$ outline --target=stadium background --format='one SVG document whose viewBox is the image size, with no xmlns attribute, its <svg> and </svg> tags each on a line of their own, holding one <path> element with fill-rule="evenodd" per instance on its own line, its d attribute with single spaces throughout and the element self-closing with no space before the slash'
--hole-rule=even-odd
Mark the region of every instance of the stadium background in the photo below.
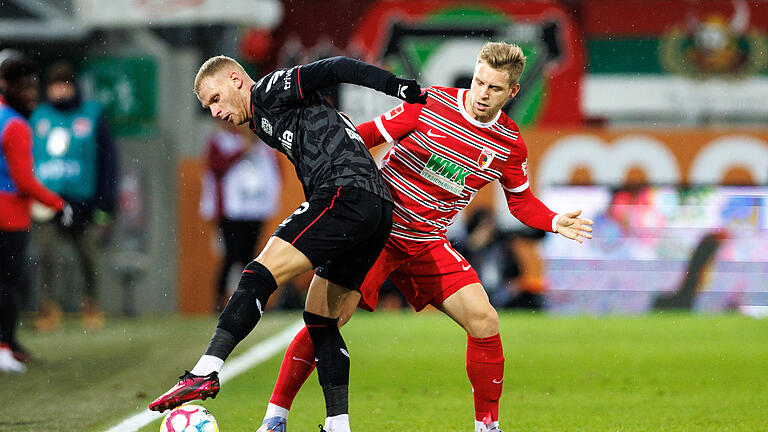
<svg viewBox="0 0 768 432">
<path fill-rule="evenodd" d="M 213 125 L 191 92 L 191 82 L 200 63 L 210 55 L 225 54 L 243 60 L 255 74 L 332 55 L 354 56 L 419 80 L 424 85 L 467 85 L 475 54 L 482 41 L 500 39 L 520 43 L 529 59 L 521 93 L 506 110 L 520 126 L 529 150 L 529 170 L 535 192 L 556 211 L 582 206 L 596 222 L 596 239 L 577 248 L 554 235 L 547 236 L 542 245 L 550 311 L 560 314 L 644 313 L 685 285 L 694 253 L 700 246 L 706 259 L 699 263 L 691 295 L 678 306 L 703 312 L 737 310 L 764 315 L 768 302 L 768 111 L 768 3 L 763 1 L 589 0 L 551 1 L 324 1 L 230 0 L 224 4 L 210 0 L 11 0 L 0 4 L 0 48 L 16 48 L 32 56 L 43 67 L 62 57 L 74 61 L 85 78 L 86 92 L 104 103 L 118 139 L 121 164 L 120 208 L 114 239 L 107 252 L 102 297 L 107 312 L 147 315 L 178 311 L 188 314 L 207 314 L 212 309 L 215 263 L 218 258 L 212 227 L 199 216 L 201 153 Z M 395 105 L 395 100 L 354 86 L 342 86 L 327 95 L 357 122 L 366 121 Z M 279 157 L 283 178 L 282 208 L 265 230 L 265 236 L 304 199 L 288 160 Z M 495 209 L 502 227 L 515 228 L 494 185 L 479 194 L 467 212 L 486 206 Z"/>
<path fill-rule="evenodd" d="M 213 298 L 204 291 L 213 285 L 215 256 L 210 226 L 198 216 L 202 147 L 212 126 L 188 89 L 201 60 L 219 52 L 244 60 L 257 75 L 273 68 L 340 54 L 354 56 L 417 78 L 424 84 L 467 85 L 476 48 L 487 39 L 509 39 L 521 44 L 530 58 L 521 93 L 506 111 L 520 124 L 529 148 L 529 165 L 535 191 L 542 194 L 552 185 L 596 185 L 614 188 L 630 185 L 765 185 L 768 179 L 768 104 L 768 61 L 766 57 L 768 12 L 763 2 L 721 1 L 538 1 L 534 2 L 354 1 L 235 1 L 219 8 L 204 0 L 120 0 L 116 2 L 64 0 L 47 2 L 4 2 L 0 41 L 3 47 L 19 48 L 34 55 L 42 67 L 61 57 L 75 61 L 85 76 L 86 92 L 104 102 L 119 140 L 122 164 L 121 211 L 104 290 L 107 310 L 206 312 Z M 343 86 L 328 95 L 358 123 L 389 109 L 395 100 L 354 86 Z M 735 289 L 749 294 L 745 302 L 765 301 L 766 286 L 756 281 L 768 272 L 760 254 L 744 252 L 740 262 L 749 261 L 749 271 L 761 275 Z M 281 216 L 301 202 L 301 192 L 286 159 L 280 158 L 284 184 Z M 754 210 L 738 226 L 765 240 L 765 204 L 760 194 L 746 205 Z M 472 207 L 496 206 L 502 226 L 512 226 L 496 187 L 480 192 Z M 728 219 L 695 220 L 703 229 L 727 228 Z M 545 242 L 545 259 L 577 259 L 570 255 L 553 255 L 555 238 Z M 552 208 L 566 209 L 553 197 Z M 595 203 L 598 212 L 608 205 Z"/>
</svg>

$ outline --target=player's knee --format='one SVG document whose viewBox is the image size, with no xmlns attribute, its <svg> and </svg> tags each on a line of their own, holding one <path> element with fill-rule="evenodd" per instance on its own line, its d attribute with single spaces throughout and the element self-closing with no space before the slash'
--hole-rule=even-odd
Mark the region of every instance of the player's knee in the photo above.
<svg viewBox="0 0 768 432">
<path fill-rule="evenodd" d="M 499 321 L 497 312 L 490 304 L 488 307 L 473 313 L 471 321 L 467 327 L 468 332 L 471 336 L 480 338 L 492 336 L 499 332 Z"/>
</svg>

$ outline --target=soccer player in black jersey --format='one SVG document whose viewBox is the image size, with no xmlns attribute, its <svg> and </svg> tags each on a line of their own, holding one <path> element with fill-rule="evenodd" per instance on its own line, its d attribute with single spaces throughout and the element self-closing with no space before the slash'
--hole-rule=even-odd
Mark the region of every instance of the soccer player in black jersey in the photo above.
<svg viewBox="0 0 768 432">
<path fill-rule="evenodd" d="M 307 201 L 282 222 L 258 257 L 245 267 L 237 289 L 223 311 L 207 350 L 193 369 L 180 377 L 180 382 L 149 405 L 150 410 L 163 411 L 191 400 L 216 396 L 219 390 L 218 371 L 234 348 L 256 325 L 270 296 L 280 284 L 311 269 L 317 268 L 307 295 L 304 319 L 314 346 L 319 380 L 325 394 L 327 414 L 325 429 L 329 432 L 349 432 L 347 392 L 349 377 L 349 354 L 337 327 L 342 305 L 353 290 L 357 290 L 387 241 L 392 223 L 392 203 L 388 189 L 355 126 L 327 103 L 317 90 L 340 83 L 350 83 L 372 88 L 411 103 L 425 103 L 427 97 L 415 81 L 397 78 L 390 72 L 353 59 L 336 57 L 273 72 L 254 82 L 236 61 L 223 55 L 206 60 L 196 75 L 194 89 L 201 103 L 215 117 L 238 125 L 246 123 L 265 143 L 286 155 L 294 165 Z"/>
</svg>

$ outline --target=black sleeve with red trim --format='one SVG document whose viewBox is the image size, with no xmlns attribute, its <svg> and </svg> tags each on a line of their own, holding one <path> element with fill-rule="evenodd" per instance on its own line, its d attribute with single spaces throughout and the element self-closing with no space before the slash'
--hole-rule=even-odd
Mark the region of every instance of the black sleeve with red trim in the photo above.
<svg viewBox="0 0 768 432">
<path fill-rule="evenodd" d="M 290 106 L 302 99 L 310 97 L 315 91 L 342 83 L 347 83 L 359 85 L 383 92 L 387 89 L 387 83 L 396 77 L 390 72 L 364 62 L 345 57 L 337 56 L 290 68 L 278 69 L 262 77 L 252 89 L 252 101 L 265 108 Z"/>
<path fill-rule="evenodd" d="M 388 80 L 394 77 L 393 73 L 361 61 L 341 56 L 337 56 L 320 60 L 298 67 L 296 80 L 302 97 L 312 92 L 341 83 L 350 83 L 373 89 L 381 92 L 385 92 Z"/>
</svg>

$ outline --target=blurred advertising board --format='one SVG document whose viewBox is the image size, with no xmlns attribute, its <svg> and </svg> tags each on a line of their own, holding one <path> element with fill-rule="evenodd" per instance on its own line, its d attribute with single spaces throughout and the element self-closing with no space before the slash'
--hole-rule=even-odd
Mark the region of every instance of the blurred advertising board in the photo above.
<svg viewBox="0 0 768 432">
<path fill-rule="evenodd" d="M 581 208 L 595 221 L 595 237 L 579 245 L 554 234 L 545 238 L 542 249 L 549 286 L 548 298 L 550 310 L 565 313 L 636 313 L 673 306 L 678 308 L 705 311 L 722 311 L 747 306 L 768 305 L 768 187 L 730 187 L 720 186 L 685 188 L 668 186 L 627 189 L 612 189 L 600 186 L 563 186 L 547 188 L 541 195 L 542 200 L 557 207 Z"/>
<path fill-rule="evenodd" d="M 123 136 L 151 133 L 155 123 L 156 115 L 156 97 L 158 93 L 157 82 L 157 64 L 155 60 L 147 57 L 96 57 L 84 61 L 81 66 L 83 86 L 88 96 L 100 102 L 104 108 L 111 127 L 116 134 Z"/>
<path fill-rule="evenodd" d="M 271 28 L 275 26 L 282 16 L 282 4 L 276 0 L 230 0 L 223 2 L 211 0 L 73 0 L 77 19 L 87 25 L 95 27 L 151 26 L 174 25 L 188 25 L 234 23 Z"/>
<path fill-rule="evenodd" d="M 521 125 L 577 125 L 582 119 L 579 102 L 583 69 L 583 48 L 574 20 L 560 3 L 552 1 L 484 1 L 466 2 L 427 0 L 421 1 L 390 0 L 343 2 L 344 8 L 328 8 L 327 2 L 304 2 L 301 7 L 287 8 L 284 22 L 273 32 L 277 67 L 312 61 L 322 57 L 344 54 L 377 64 L 398 74 L 416 78 L 424 85 L 469 87 L 477 54 L 483 42 L 503 40 L 519 44 L 527 55 L 528 63 L 521 81 L 521 92 L 504 110 Z M 365 121 L 390 109 L 399 101 L 356 86 L 341 87 L 340 107 L 356 121 Z"/>
<path fill-rule="evenodd" d="M 585 78 L 582 104 L 586 116 L 600 118 L 667 119 L 671 121 L 702 120 L 764 119 L 768 113 L 768 43 L 768 8 L 756 1 L 736 0 L 688 1 L 654 0 L 640 2 L 632 0 L 597 1 L 591 0 L 580 3 L 580 13 L 585 42 L 587 74 Z M 625 19 L 629 15 L 644 19 Z"/>
</svg>

